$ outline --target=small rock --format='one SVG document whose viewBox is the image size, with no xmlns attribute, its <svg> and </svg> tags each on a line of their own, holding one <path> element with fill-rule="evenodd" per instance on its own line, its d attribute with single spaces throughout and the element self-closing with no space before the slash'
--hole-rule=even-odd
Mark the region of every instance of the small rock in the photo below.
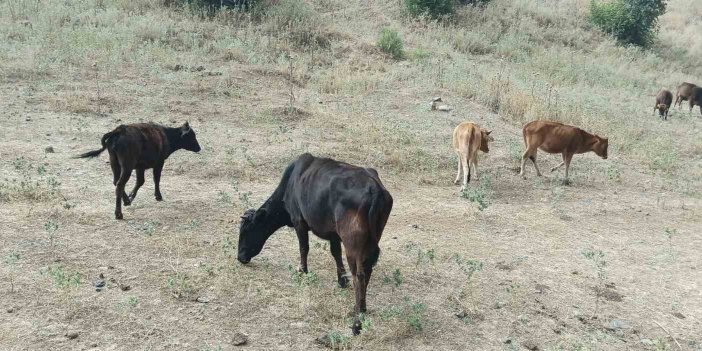
<svg viewBox="0 0 702 351">
<path fill-rule="evenodd" d="M 572 271 L 571 274 L 576 275 L 581 274 L 576 270 L 574 271 Z"/>
<path fill-rule="evenodd" d="M 196 298 L 196 302 L 203 303 L 209 303 L 210 301 L 211 300 L 207 297 L 203 296 L 200 296 Z"/>
<path fill-rule="evenodd" d="M 674 312 L 673 314 L 672 312 L 672 315 L 680 319 L 684 319 L 686 318 L 682 313 L 678 312 Z"/>
<path fill-rule="evenodd" d="M 100 291 L 104 288 L 106 284 L 104 280 L 100 279 L 98 279 L 93 283 L 94 287 L 95 285 L 96 291 Z"/>
<path fill-rule="evenodd" d="M 179 64 L 176 64 L 173 68 L 174 71 L 179 71 L 183 69 L 183 66 Z"/>
<path fill-rule="evenodd" d="M 546 285 L 542 284 L 536 284 L 535 288 L 538 293 L 542 294 L 548 290 L 550 289 L 550 287 Z"/>
<path fill-rule="evenodd" d="M 73 331 L 75 332 L 69 332 L 65 334 L 65 337 L 71 340 L 78 338 L 79 334 L 80 333 Z"/>
<path fill-rule="evenodd" d="M 533 341 L 531 340 L 527 340 L 522 343 L 522 346 L 529 350 L 534 351 L 540 350 L 537 344 Z"/>
<path fill-rule="evenodd" d="M 652 346 L 654 345 L 654 342 L 652 340 L 645 338 L 643 339 L 641 339 L 640 342 L 645 345 Z"/>
<path fill-rule="evenodd" d="M 203 71 L 205 70 L 204 66 L 196 66 L 198 67 L 194 68 L 194 71 L 201 72 L 199 71 Z"/>
<path fill-rule="evenodd" d="M 499 301 L 495 303 L 493 307 L 495 309 L 500 309 L 506 306 L 506 304 L 502 302 L 499 302 Z"/>
<path fill-rule="evenodd" d="M 97 343 L 94 343 L 90 344 L 90 347 L 93 348 L 97 348 L 98 346 L 98 344 Z"/>
<path fill-rule="evenodd" d="M 54 153 L 55 151 L 53 147 L 49 146 L 44 149 L 45 153 Z"/>
<path fill-rule="evenodd" d="M 104 274 L 102 273 L 100 273 L 99 276 L 100 279 L 104 279 Z"/>
<path fill-rule="evenodd" d="M 505 344 L 511 344 L 512 342 L 513 341 L 509 338 L 506 339 L 502 342 Z"/>
<path fill-rule="evenodd" d="M 420 228 L 419 227 L 417 224 L 413 224 L 412 223 L 411 228 L 416 229 Z"/>
<path fill-rule="evenodd" d="M 623 320 L 619 320 L 615 319 L 616 320 L 612 320 L 604 327 L 610 331 L 614 331 L 631 328 L 628 322 Z"/>
<path fill-rule="evenodd" d="M 7 308 L 6 312 L 9 313 L 13 313 L 17 310 L 13 307 L 9 307 L 11 308 Z"/>
<path fill-rule="evenodd" d="M 232 344 L 235 346 L 240 346 L 244 345 L 248 342 L 248 338 L 245 334 L 237 332 L 232 336 Z"/>
<path fill-rule="evenodd" d="M 29 122 L 32 120 L 30 119 L 32 118 L 28 117 L 24 119 L 26 120 L 25 121 Z"/>
<path fill-rule="evenodd" d="M 123 284 L 119 284 L 119 287 L 121 291 L 127 291 L 131 290 L 131 286 L 129 285 Z"/>
</svg>

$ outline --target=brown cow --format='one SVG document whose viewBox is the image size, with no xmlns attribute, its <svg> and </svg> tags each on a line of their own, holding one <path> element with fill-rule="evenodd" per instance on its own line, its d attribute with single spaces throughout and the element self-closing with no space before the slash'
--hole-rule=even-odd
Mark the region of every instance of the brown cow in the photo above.
<svg viewBox="0 0 702 351">
<path fill-rule="evenodd" d="M 557 166 L 551 169 L 552 172 L 564 165 L 566 166 L 564 183 L 568 183 L 569 166 L 573 155 L 593 151 L 603 159 L 607 159 L 608 139 L 597 136 L 584 131 L 579 128 L 552 121 L 537 120 L 527 123 L 523 128 L 523 136 L 526 148 L 522 158 L 520 174 L 524 178 L 524 169 L 527 158 L 532 160 L 538 176 L 542 176 L 536 163 L 537 148 L 548 153 L 561 153 L 563 158 L 563 162 Z"/>
<path fill-rule="evenodd" d="M 465 188 L 471 177 L 471 165 L 472 163 L 476 179 L 478 178 L 477 165 L 477 151 L 489 152 L 489 148 L 488 143 L 495 140 L 490 135 L 491 131 L 480 128 L 477 124 L 470 122 L 463 122 L 454 129 L 452 145 L 458 157 L 458 166 L 457 175 L 454 184 L 458 184 L 460 179 L 461 171 L 461 167 L 463 170 L 463 188 Z"/>
<path fill-rule="evenodd" d="M 134 199 L 139 189 L 145 183 L 144 176 L 145 169 L 153 168 L 153 175 L 155 186 L 155 197 L 157 201 L 162 201 L 162 196 L 160 190 L 160 177 L 165 160 L 174 152 L 180 149 L 196 152 L 201 150 L 194 131 L 187 122 L 181 126 L 176 128 L 167 127 L 151 123 L 142 123 L 127 125 L 121 125 L 112 131 L 104 134 L 101 140 L 102 148 L 79 155 L 77 158 L 94 158 L 107 149 L 110 156 L 110 162 L 113 173 L 113 183 L 116 187 L 116 200 L 115 219 L 122 219 L 121 199 L 125 206 L 129 206 Z M 138 181 L 128 197 L 125 191 L 125 186 L 135 168 Z"/>
<path fill-rule="evenodd" d="M 682 102 L 688 100 L 692 94 L 692 92 L 693 88 L 697 87 L 696 85 L 691 83 L 684 82 L 677 87 L 676 98 L 675 102 L 673 106 L 674 107 L 677 103 L 679 106 L 680 109 L 682 105 Z"/>
<path fill-rule="evenodd" d="M 691 92 L 691 94 L 689 100 L 690 113 L 691 113 L 693 108 L 695 105 L 700 106 L 700 111 L 702 115 L 702 87 L 694 87 Z"/>
<path fill-rule="evenodd" d="M 673 96 L 670 91 L 666 89 L 661 89 L 656 97 L 656 104 L 654 108 L 654 113 L 655 115 L 655 110 L 659 110 L 659 115 L 667 121 L 668 112 L 672 102 Z"/>
</svg>

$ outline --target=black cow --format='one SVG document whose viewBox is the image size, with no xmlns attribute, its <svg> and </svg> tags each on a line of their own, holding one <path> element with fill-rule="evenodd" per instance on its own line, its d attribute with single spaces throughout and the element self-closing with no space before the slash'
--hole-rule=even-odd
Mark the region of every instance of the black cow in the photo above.
<svg viewBox="0 0 702 351">
<path fill-rule="evenodd" d="M 261 251 L 267 239 L 278 229 L 284 226 L 294 227 L 298 237 L 301 257 L 299 271 L 307 273 L 307 257 L 309 249 L 308 230 L 323 239 L 329 240 L 331 252 L 336 264 L 339 285 L 344 287 L 348 284 L 341 256 L 341 243 L 345 247 L 347 262 L 351 271 L 355 293 L 355 319 L 352 328 L 354 334 L 359 334 L 361 327 L 359 315 L 366 312 L 366 290 L 375 264 L 380 254 L 378 244 L 392 208 L 393 199 L 381 182 L 377 172 L 371 168 L 363 168 L 325 158 L 318 158 L 306 153 L 300 156 L 287 167 L 278 186 L 268 200 L 258 210 L 248 209 L 241 218 L 238 252 L 238 260 L 245 265 Z"/>
<path fill-rule="evenodd" d="M 126 125 L 121 125 L 112 131 L 104 134 L 101 140 L 102 148 L 79 155 L 78 158 L 91 158 L 97 156 L 107 149 L 110 156 L 110 162 L 113 173 L 113 183 L 116 187 L 116 200 L 115 219 L 123 219 L 121 208 L 121 198 L 125 206 L 129 206 L 134 199 L 139 189 L 145 182 L 144 175 L 145 169 L 153 168 L 153 175 L 155 186 L 155 197 L 158 202 L 163 200 L 160 190 L 160 177 L 165 160 L 174 152 L 180 149 L 196 152 L 201 150 L 194 131 L 187 122 L 181 126 L 176 128 L 167 127 L 151 123 L 142 123 Z M 135 168 L 138 181 L 128 197 L 125 191 L 125 186 Z"/>
</svg>

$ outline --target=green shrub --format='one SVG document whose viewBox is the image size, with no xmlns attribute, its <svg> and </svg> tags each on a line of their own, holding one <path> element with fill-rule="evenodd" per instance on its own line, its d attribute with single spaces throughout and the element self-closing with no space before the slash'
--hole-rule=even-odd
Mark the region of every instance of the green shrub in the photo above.
<svg viewBox="0 0 702 351">
<path fill-rule="evenodd" d="M 390 55 L 395 59 L 400 59 L 404 57 L 404 52 L 402 40 L 399 36 L 398 32 L 388 28 L 385 28 L 380 31 L 378 39 L 377 46 L 384 52 Z"/>
<path fill-rule="evenodd" d="M 211 16 L 221 9 L 225 8 L 230 9 L 245 11 L 256 8 L 260 0 L 164 0 L 164 5 L 169 6 L 177 6 L 186 7 L 193 11 L 200 11 L 204 14 Z"/>
<path fill-rule="evenodd" d="M 454 4 L 455 0 L 404 0 L 404 4 L 407 11 L 411 14 L 415 16 L 427 15 L 436 18 L 451 15 L 454 13 Z"/>
<path fill-rule="evenodd" d="M 667 0 L 614 0 L 606 2 L 591 0 L 590 7 L 590 21 L 604 32 L 613 36 L 622 43 L 627 44 L 632 44 L 640 46 L 647 46 L 651 44 L 658 28 L 658 17 L 665 13 Z"/>
</svg>

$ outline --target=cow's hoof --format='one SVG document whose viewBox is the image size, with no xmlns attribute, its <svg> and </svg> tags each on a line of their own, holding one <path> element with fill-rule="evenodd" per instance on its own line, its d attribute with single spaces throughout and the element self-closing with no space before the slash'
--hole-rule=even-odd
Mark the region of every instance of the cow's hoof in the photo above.
<svg viewBox="0 0 702 351">
<path fill-rule="evenodd" d="M 295 270 L 299 273 L 303 273 L 306 274 L 308 273 L 308 269 L 306 268 L 301 267 L 303 266 L 298 266 L 297 270 Z"/>
<path fill-rule="evenodd" d="M 163 197 L 159 194 L 158 193 L 155 197 L 156 201 L 163 201 Z"/>
<path fill-rule="evenodd" d="M 123 218 L 123 215 L 120 211 L 119 213 L 115 213 L 115 219 L 120 220 L 124 219 Z"/>
<path fill-rule="evenodd" d="M 123 200 L 123 205 L 126 206 L 130 206 L 132 202 L 131 201 L 130 199 L 126 198 L 124 199 Z"/>
<path fill-rule="evenodd" d="M 361 323 L 360 320 L 355 320 L 351 328 L 352 330 L 353 335 L 359 335 L 362 329 Z"/>
<path fill-rule="evenodd" d="M 344 275 L 339 275 L 338 280 L 338 284 L 340 288 L 344 289 L 348 287 L 349 283 L 349 278 Z"/>
</svg>

